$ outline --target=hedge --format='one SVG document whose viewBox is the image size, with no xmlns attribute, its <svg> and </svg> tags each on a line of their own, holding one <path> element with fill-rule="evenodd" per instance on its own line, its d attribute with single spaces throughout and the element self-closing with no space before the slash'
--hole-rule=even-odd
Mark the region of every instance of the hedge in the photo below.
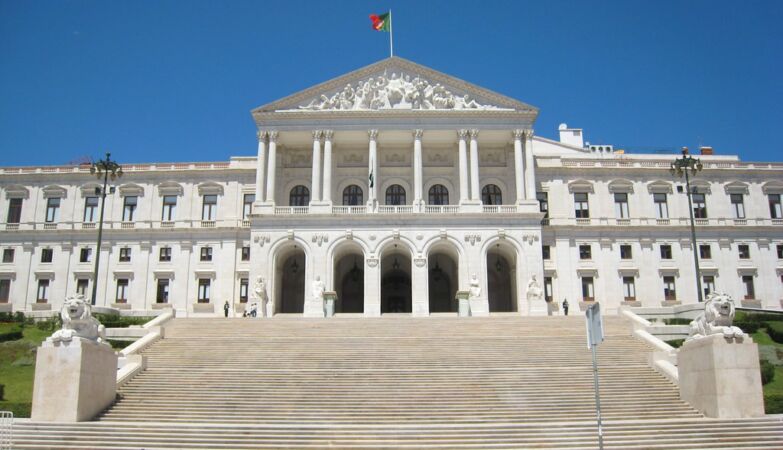
<svg viewBox="0 0 783 450">
<path fill-rule="evenodd" d="M 142 325 L 153 319 L 154 317 L 123 316 L 112 314 L 94 314 L 93 316 L 102 324 L 107 328 L 126 328 L 132 325 Z"/>
<path fill-rule="evenodd" d="M 767 331 L 768 335 L 777 343 L 783 343 L 783 322 L 768 322 L 765 324 Z"/>
<path fill-rule="evenodd" d="M 775 366 L 771 361 L 764 359 L 760 359 L 760 364 L 761 380 L 763 386 L 773 381 L 775 374 Z"/>
<path fill-rule="evenodd" d="M 21 326 L 13 326 L 6 330 L 0 332 L 0 342 L 11 341 L 17 340 L 23 338 L 23 332 Z"/>
<path fill-rule="evenodd" d="M 752 334 L 756 332 L 764 323 L 754 321 L 746 320 L 737 321 L 735 320 L 732 325 L 740 328 L 744 332 L 748 334 Z"/>
<path fill-rule="evenodd" d="M 779 414 L 783 413 L 783 395 L 777 394 L 768 394 L 764 396 L 765 412 L 767 414 Z"/>
</svg>

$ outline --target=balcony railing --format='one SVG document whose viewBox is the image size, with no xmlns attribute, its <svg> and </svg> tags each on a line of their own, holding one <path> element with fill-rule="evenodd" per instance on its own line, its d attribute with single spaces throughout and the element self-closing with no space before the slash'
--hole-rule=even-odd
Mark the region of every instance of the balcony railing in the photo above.
<svg viewBox="0 0 783 450">
<path fill-rule="evenodd" d="M 342 215 L 348 215 L 367 214 L 367 206 L 333 206 L 332 210 L 333 214 Z"/>
<path fill-rule="evenodd" d="M 430 214 L 455 214 L 459 212 L 459 205 L 425 205 L 424 212 Z"/>
<path fill-rule="evenodd" d="M 409 205 L 378 205 L 378 213 L 385 214 L 409 214 L 413 213 L 413 206 Z"/>
</svg>

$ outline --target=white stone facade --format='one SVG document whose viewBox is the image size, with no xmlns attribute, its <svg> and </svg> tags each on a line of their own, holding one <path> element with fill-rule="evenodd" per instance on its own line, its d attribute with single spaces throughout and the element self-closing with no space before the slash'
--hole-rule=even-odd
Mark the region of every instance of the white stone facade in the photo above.
<svg viewBox="0 0 783 450">
<path fill-rule="evenodd" d="M 697 302 L 687 197 L 681 190 L 685 182 L 668 173 L 673 156 L 592 152 L 583 146 L 582 130 L 560 127 L 561 143 L 534 135 L 535 108 L 399 58 L 390 58 L 252 111 L 258 130 L 258 157 L 233 157 L 229 162 L 127 164 L 113 194 L 107 196 L 98 285 L 97 304 L 142 310 L 173 306 L 181 315 L 220 314 L 227 300 L 235 312 L 256 300 L 252 290 L 258 277 L 264 278 L 269 301 L 263 314 L 302 313 L 308 316 L 324 316 L 323 298 L 312 294 L 316 277 L 337 294 L 336 313 L 376 316 L 386 313 L 457 313 L 457 291 L 467 291 L 475 273 L 482 295 L 470 299 L 471 315 L 495 313 L 546 314 L 567 298 L 574 309 L 583 301 L 600 301 L 610 312 L 624 303 L 645 306 Z M 0 251 L 0 309 L 19 311 L 58 310 L 66 296 L 81 289 L 91 296 L 98 210 L 91 207 L 98 183 L 86 167 L 0 168 Z M 706 216 L 696 220 L 701 274 L 712 288 L 734 295 L 747 305 L 779 309 L 783 298 L 783 219 L 778 202 L 783 191 L 783 163 L 743 163 L 735 156 L 703 155 L 704 169 L 691 180 L 706 202 Z M 551 306 L 528 304 L 526 289 L 533 275 L 542 283 Z"/>
</svg>

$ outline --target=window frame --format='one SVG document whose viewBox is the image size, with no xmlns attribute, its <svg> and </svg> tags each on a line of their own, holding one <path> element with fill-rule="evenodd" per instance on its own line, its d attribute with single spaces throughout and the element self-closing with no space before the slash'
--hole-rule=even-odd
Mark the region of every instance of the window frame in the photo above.
<svg viewBox="0 0 783 450">
<path fill-rule="evenodd" d="M 203 304 L 204 303 L 210 303 L 211 289 L 211 278 L 199 278 L 198 281 L 197 299 L 197 303 Z"/>
<path fill-rule="evenodd" d="M 20 223 L 23 203 L 23 198 L 9 198 L 9 204 L 6 223 L 11 223 L 16 224 Z"/>
<path fill-rule="evenodd" d="M 672 260 L 673 258 L 673 252 L 672 245 L 668 244 L 661 244 L 659 247 L 659 253 L 660 259 L 665 260 Z"/>
<path fill-rule="evenodd" d="M 635 276 L 623 276 L 622 278 L 624 301 L 636 301 L 635 280 Z"/>
<path fill-rule="evenodd" d="M 122 304 L 126 304 L 128 301 L 128 295 L 130 279 L 126 278 L 118 278 L 116 282 L 116 288 L 115 303 Z"/>
<path fill-rule="evenodd" d="M 211 246 L 202 246 L 200 249 L 200 261 L 203 262 L 211 262 L 213 259 L 213 250 Z"/>
<path fill-rule="evenodd" d="M 202 194 L 202 210 L 201 221 L 212 221 L 216 220 L 217 199 L 218 195 L 216 194 Z"/>
<path fill-rule="evenodd" d="M 355 184 L 352 184 L 345 187 L 342 192 L 342 205 L 347 206 L 356 206 L 363 205 L 363 189 L 359 186 Z"/>
<path fill-rule="evenodd" d="M 711 248 L 711 244 L 699 244 L 699 259 L 707 260 L 711 260 L 712 259 Z"/>
<path fill-rule="evenodd" d="M 481 200 L 483 205 L 503 205 L 502 190 L 498 185 L 490 183 L 483 186 L 481 190 Z"/>
<path fill-rule="evenodd" d="M 52 263 L 53 261 L 53 249 L 51 248 L 44 248 L 42 249 L 41 250 L 41 255 L 40 262 L 43 263 Z"/>
<path fill-rule="evenodd" d="M 49 279 L 39 279 L 38 282 L 36 294 L 36 303 L 48 303 L 48 299 L 49 289 L 51 287 L 51 283 Z"/>
<path fill-rule="evenodd" d="M 633 248 L 631 244 L 621 244 L 619 249 L 620 251 L 620 259 L 623 260 L 632 260 L 633 258 Z"/>
<path fill-rule="evenodd" d="M 161 221 L 166 222 L 172 222 L 176 220 L 176 214 L 178 199 L 178 195 L 163 195 L 162 202 Z M 173 197 L 173 203 L 170 201 Z"/>
<path fill-rule="evenodd" d="M 744 195 L 740 193 L 731 193 L 730 196 L 731 210 L 732 208 L 733 218 L 738 219 L 746 219 L 744 204 Z"/>
<path fill-rule="evenodd" d="M 249 278 L 241 278 L 239 285 L 239 303 L 248 303 L 249 297 Z"/>
<path fill-rule="evenodd" d="M 122 222 L 133 222 L 135 214 L 138 204 L 138 196 L 133 195 L 123 196 L 123 205 Z"/>
<path fill-rule="evenodd" d="M 13 248 L 5 248 L 3 249 L 2 262 L 5 263 L 13 263 L 15 258 L 15 249 Z"/>
<path fill-rule="evenodd" d="M 250 261 L 250 246 L 242 246 L 241 249 L 241 261 L 246 262 L 246 261 Z"/>
<path fill-rule="evenodd" d="M 738 254 L 738 258 L 743 260 L 747 260 L 751 258 L 750 254 L 751 254 L 750 248 L 750 244 L 738 244 L 737 247 Z"/>
<path fill-rule="evenodd" d="M 664 275 L 662 278 L 664 290 L 664 297 L 665 301 L 677 301 L 676 284 L 675 276 L 671 275 Z"/>
<path fill-rule="evenodd" d="M 626 219 L 630 217 L 629 210 L 628 198 L 628 194 L 624 192 L 615 192 L 614 196 L 615 214 L 617 219 Z"/>
<path fill-rule="evenodd" d="M 653 200 L 655 208 L 656 215 L 656 219 L 669 219 L 668 202 L 668 193 L 653 193 Z M 661 195 L 662 197 L 662 201 L 660 201 Z"/>
<path fill-rule="evenodd" d="M 578 247 L 579 255 L 579 259 L 582 260 L 592 260 L 592 245 L 590 244 L 580 244 Z"/>
<path fill-rule="evenodd" d="M 132 251 L 131 247 L 121 247 L 119 250 L 118 262 L 121 262 L 126 263 L 131 262 Z"/>
<path fill-rule="evenodd" d="M 298 207 L 308 206 L 311 199 L 311 192 L 309 188 L 304 185 L 300 184 L 293 187 L 289 192 L 289 206 Z"/>
<path fill-rule="evenodd" d="M 170 293 L 170 279 L 166 278 L 158 278 L 156 286 L 156 304 L 168 304 L 169 297 Z"/>
<path fill-rule="evenodd" d="M 702 193 L 698 193 L 694 192 L 691 195 L 693 211 L 693 215 L 694 219 L 708 219 L 708 214 L 706 202 L 706 194 Z"/>
<path fill-rule="evenodd" d="M 80 249 L 79 258 L 79 262 L 82 263 L 89 263 L 91 259 L 92 255 L 92 248 L 90 247 L 81 247 Z"/>
<path fill-rule="evenodd" d="M 11 287 L 11 279 L 7 278 L 2 278 L 0 281 L 0 304 L 5 304 L 9 303 Z"/>
<path fill-rule="evenodd" d="M 385 193 L 385 205 L 396 206 L 403 206 L 407 204 L 407 194 L 405 188 L 399 184 L 392 184 L 386 188 Z"/>
<path fill-rule="evenodd" d="M 783 207 L 781 203 L 782 194 L 768 194 L 768 199 L 770 211 L 770 219 L 783 219 Z"/>
<path fill-rule="evenodd" d="M 589 203 L 589 193 L 585 192 L 574 192 L 573 194 L 574 206 L 575 218 L 580 219 L 585 219 L 590 218 Z M 581 199 L 584 197 L 584 200 Z"/>
<path fill-rule="evenodd" d="M 428 204 L 433 205 L 450 205 L 449 191 L 447 187 L 442 184 L 433 184 L 428 190 Z"/>
<path fill-rule="evenodd" d="M 242 219 L 247 221 L 248 216 L 252 214 L 253 203 L 255 202 L 255 193 L 244 193 L 243 196 L 243 200 Z"/>
<path fill-rule="evenodd" d="M 595 291 L 594 276 L 584 276 L 580 278 L 581 291 L 582 297 L 582 301 L 586 302 L 590 302 L 595 301 Z"/>
<path fill-rule="evenodd" d="M 100 198 L 96 196 L 86 196 L 85 199 L 84 206 L 83 223 L 95 223 L 97 220 L 98 210 L 100 203 Z M 94 205 L 90 203 L 94 201 Z"/>
<path fill-rule="evenodd" d="M 59 211 L 61 204 L 61 197 L 47 197 L 45 223 L 53 223 L 58 221 L 59 217 Z"/>
</svg>

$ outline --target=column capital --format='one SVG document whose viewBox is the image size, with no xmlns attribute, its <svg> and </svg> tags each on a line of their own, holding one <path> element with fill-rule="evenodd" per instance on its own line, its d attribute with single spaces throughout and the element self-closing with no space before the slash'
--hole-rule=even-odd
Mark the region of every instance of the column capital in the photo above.
<svg viewBox="0 0 783 450">
<path fill-rule="evenodd" d="M 332 140 L 334 132 L 333 130 L 323 130 L 323 136 L 325 140 Z"/>
<path fill-rule="evenodd" d="M 461 129 L 457 131 L 457 132 L 459 139 L 463 140 L 467 139 L 469 133 L 467 129 Z"/>
<path fill-rule="evenodd" d="M 471 129 L 469 132 L 471 139 L 477 139 L 479 134 L 479 130 L 477 129 Z"/>
<path fill-rule="evenodd" d="M 514 129 L 516 130 L 512 130 L 512 135 L 515 140 L 520 140 L 524 138 L 526 134 L 526 130 L 522 129 Z"/>
<path fill-rule="evenodd" d="M 422 138 L 424 130 L 420 129 L 416 129 L 412 132 L 414 139 L 419 140 Z"/>
<path fill-rule="evenodd" d="M 323 132 L 322 130 L 313 130 L 312 133 L 313 140 L 320 140 L 321 136 L 322 136 Z"/>
<path fill-rule="evenodd" d="M 275 131 L 269 131 L 268 133 L 269 141 L 272 142 L 276 142 L 277 139 L 279 134 L 277 130 L 273 130 Z"/>
<path fill-rule="evenodd" d="M 525 135 L 525 139 L 532 139 L 532 138 L 534 134 L 534 130 L 532 129 L 527 129 L 525 130 L 524 131 Z"/>
<path fill-rule="evenodd" d="M 376 140 L 378 136 L 378 130 L 376 129 L 370 129 L 372 130 L 368 130 L 368 135 L 371 141 L 372 140 Z"/>
<path fill-rule="evenodd" d="M 267 132 L 263 130 L 258 130 L 256 134 L 257 134 L 257 139 L 260 141 L 264 140 L 266 138 L 267 134 Z"/>
</svg>

